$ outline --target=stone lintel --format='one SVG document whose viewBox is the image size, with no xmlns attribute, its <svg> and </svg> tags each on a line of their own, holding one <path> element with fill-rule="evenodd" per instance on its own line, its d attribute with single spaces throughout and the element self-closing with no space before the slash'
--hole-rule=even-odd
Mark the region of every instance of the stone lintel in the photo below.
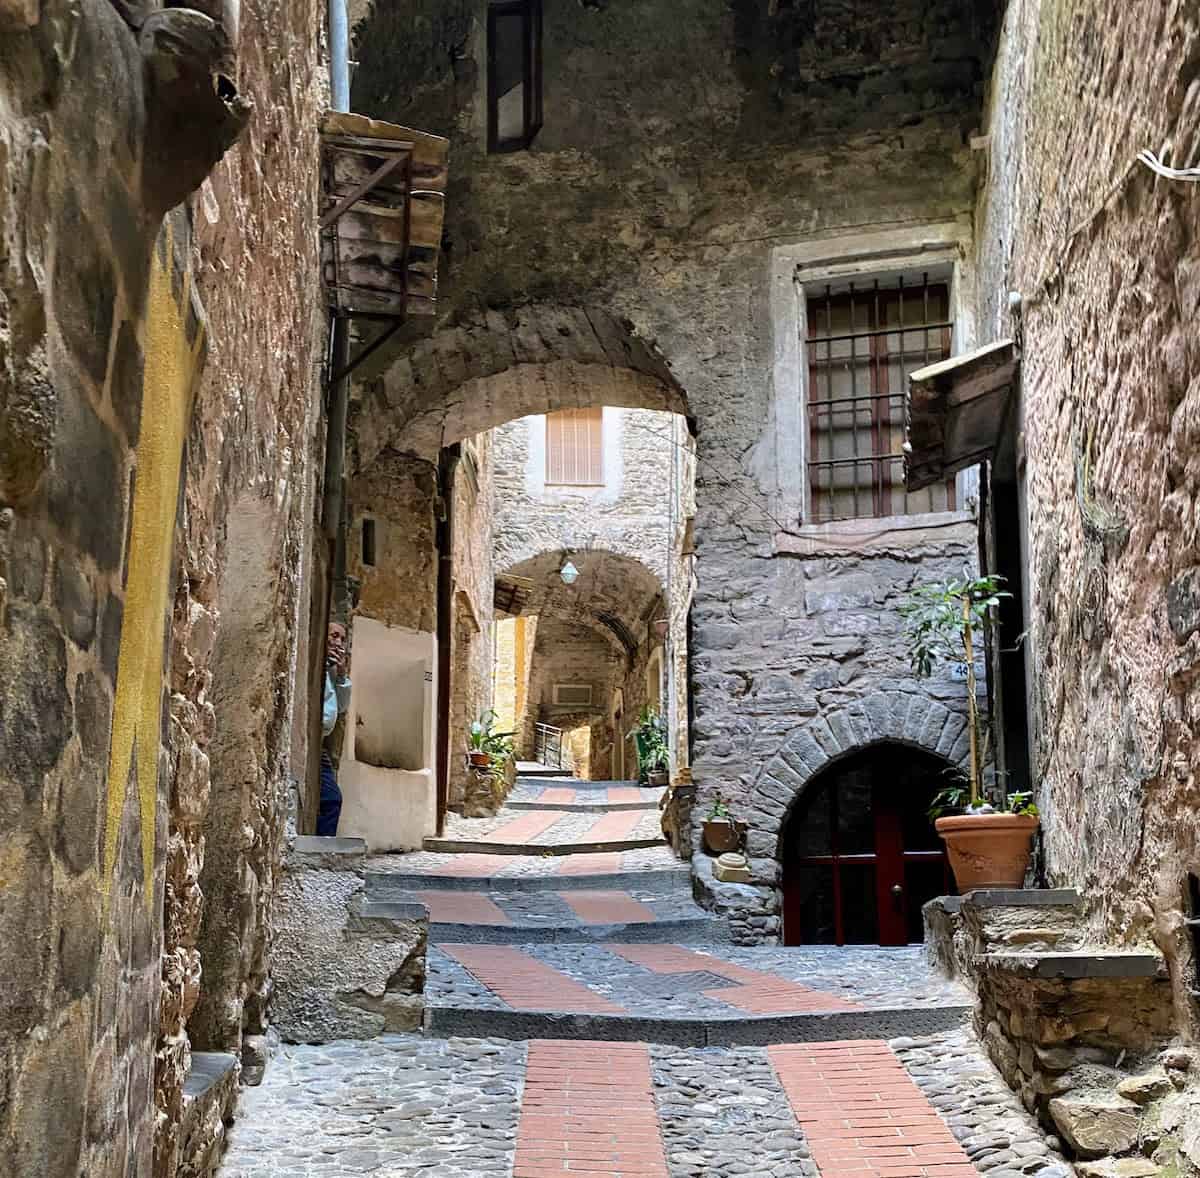
<svg viewBox="0 0 1200 1178">
<path fill-rule="evenodd" d="M 1050 979 L 1118 979 L 1165 977 L 1165 965 L 1159 954 L 1143 951 L 1106 951 L 1102 950 L 1055 953 L 996 953 L 982 955 L 978 962 L 986 969 L 1025 975 L 1033 978 Z"/>
<path fill-rule="evenodd" d="M 975 908 L 1020 907 L 1043 907 L 1078 906 L 1079 896 L 1075 889 L 1032 889 L 980 889 L 971 891 L 956 899 Z"/>
<path fill-rule="evenodd" d="M 972 511 L 947 511 L 802 525 L 794 531 L 774 533 L 772 554 L 804 557 L 852 555 L 863 552 L 919 548 L 930 544 L 975 543 L 976 521 Z"/>
</svg>

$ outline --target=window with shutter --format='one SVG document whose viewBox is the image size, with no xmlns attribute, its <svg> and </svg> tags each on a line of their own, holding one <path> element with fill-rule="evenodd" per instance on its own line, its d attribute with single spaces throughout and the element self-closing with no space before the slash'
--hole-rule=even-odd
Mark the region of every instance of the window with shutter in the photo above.
<svg viewBox="0 0 1200 1178">
<path fill-rule="evenodd" d="M 604 483 L 602 437 L 602 408 L 564 410 L 546 415 L 546 485 L 600 486 Z"/>
</svg>

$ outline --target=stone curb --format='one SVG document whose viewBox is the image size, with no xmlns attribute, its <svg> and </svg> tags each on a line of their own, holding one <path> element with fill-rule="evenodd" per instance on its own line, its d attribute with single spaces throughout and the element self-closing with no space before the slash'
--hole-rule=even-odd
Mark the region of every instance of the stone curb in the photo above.
<svg viewBox="0 0 1200 1178">
<path fill-rule="evenodd" d="M 828 1042 L 846 1040 L 886 1040 L 924 1035 L 956 1029 L 970 1018 L 973 1008 L 965 1005 L 911 1009 L 890 1009 L 764 1016 L 733 1015 L 718 1019 L 660 1018 L 638 1016 L 503 1010 L 484 1008 L 446 1007 L 433 1004 L 426 1006 L 424 1033 L 444 1037 L 490 1037 L 506 1039 L 582 1039 L 627 1042 L 664 1043 L 687 1047 L 728 1046 L 762 1046 L 790 1042 Z"/>
<path fill-rule="evenodd" d="M 675 943 L 726 945 L 730 943 L 725 922 L 703 915 L 695 917 L 671 918 L 649 922 L 595 924 L 543 925 L 524 924 L 494 925 L 430 922 L 429 940 L 435 944 L 465 943 L 510 945 L 554 943 L 558 944 L 615 942 L 622 943 L 653 943 L 663 941 Z"/>
<path fill-rule="evenodd" d="M 517 844 L 469 840 L 455 840 L 428 838 L 423 841 L 422 849 L 427 852 L 444 853 L 473 853 L 503 855 L 540 856 L 559 856 L 586 853 L 596 853 L 644 849 L 667 845 L 661 837 L 640 839 L 546 844 L 521 843 Z"/>
<path fill-rule="evenodd" d="M 501 877 L 477 877 L 414 873 L 366 871 L 366 887 L 368 896 L 374 899 L 386 899 L 393 894 L 427 890 L 446 890 L 494 893 L 555 892 L 577 890 L 618 890 L 668 894 L 690 884 L 690 870 L 685 864 L 664 869 L 576 875 L 536 875 Z"/>
</svg>

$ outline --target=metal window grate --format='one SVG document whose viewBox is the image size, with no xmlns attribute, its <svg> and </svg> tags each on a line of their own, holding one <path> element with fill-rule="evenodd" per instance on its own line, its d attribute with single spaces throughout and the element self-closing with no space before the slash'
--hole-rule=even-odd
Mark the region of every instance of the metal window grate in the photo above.
<svg viewBox="0 0 1200 1178">
<path fill-rule="evenodd" d="M 805 291 L 807 370 L 809 517 L 813 522 L 954 510 L 954 480 L 913 493 L 906 490 L 903 472 L 904 405 L 908 374 L 952 354 L 948 286 L 923 274 L 919 280 L 872 281 L 835 292 L 832 287 Z"/>
</svg>

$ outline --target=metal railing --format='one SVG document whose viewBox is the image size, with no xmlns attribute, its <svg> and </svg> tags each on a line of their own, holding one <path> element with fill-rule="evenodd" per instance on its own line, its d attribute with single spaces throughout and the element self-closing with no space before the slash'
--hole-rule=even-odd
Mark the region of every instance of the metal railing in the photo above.
<svg viewBox="0 0 1200 1178">
<path fill-rule="evenodd" d="M 562 768 L 562 758 L 563 729 L 540 723 L 536 723 L 535 728 L 535 759 L 539 764 L 553 768 Z"/>
</svg>

